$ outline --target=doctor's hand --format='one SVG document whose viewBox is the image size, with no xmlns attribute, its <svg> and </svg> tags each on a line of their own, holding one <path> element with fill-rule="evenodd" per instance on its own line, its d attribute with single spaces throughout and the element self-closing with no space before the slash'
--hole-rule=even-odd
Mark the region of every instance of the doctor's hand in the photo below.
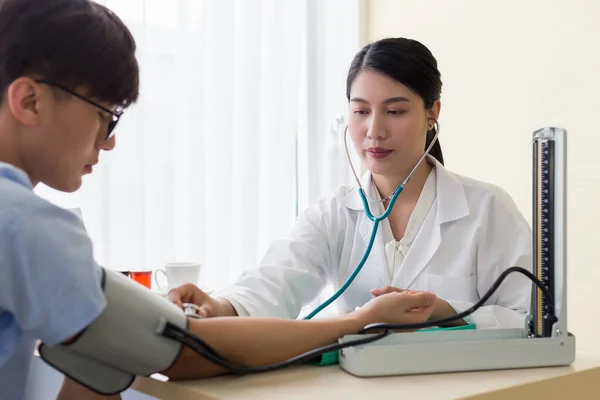
<svg viewBox="0 0 600 400">
<path fill-rule="evenodd" d="M 167 296 L 168 300 L 177 305 L 178 307 L 183 308 L 183 303 L 192 303 L 199 306 L 198 315 L 204 318 L 226 316 L 237 316 L 237 313 L 229 301 L 222 299 L 215 299 L 191 283 L 187 283 L 171 290 L 169 292 Z"/>
<path fill-rule="evenodd" d="M 402 291 L 404 292 L 394 292 L 383 294 L 372 299 L 354 313 L 358 318 L 362 319 L 365 325 L 382 322 L 383 323 L 407 324 L 424 322 L 428 320 L 433 311 L 437 297 L 433 293 L 423 292 Z"/>
</svg>

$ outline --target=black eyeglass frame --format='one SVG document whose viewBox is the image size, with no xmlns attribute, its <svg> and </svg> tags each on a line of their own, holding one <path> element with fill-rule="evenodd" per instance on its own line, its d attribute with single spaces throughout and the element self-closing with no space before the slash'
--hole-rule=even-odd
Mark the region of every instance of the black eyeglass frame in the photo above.
<svg viewBox="0 0 600 400">
<path fill-rule="evenodd" d="M 86 102 L 111 115 L 113 120 L 109 123 L 107 133 L 105 140 L 109 140 L 115 135 L 114 129 L 123 113 L 125 109 L 121 106 L 117 107 L 117 111 L 113 111 L 103 106 L 84 96 L 65 86 L 45 79 L 36 79 L 35 82 L 48 85 L 62 90 Z"/>
</svg>

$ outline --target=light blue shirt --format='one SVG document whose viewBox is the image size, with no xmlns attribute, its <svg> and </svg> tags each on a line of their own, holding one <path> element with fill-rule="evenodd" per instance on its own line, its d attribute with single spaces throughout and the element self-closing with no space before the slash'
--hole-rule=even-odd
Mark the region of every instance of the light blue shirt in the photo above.
<svg viewBox="0 0 600 400">
<path fill-rule="evenodd" d="M 22 399 L 36 340 L 40 340 L 50 345 L 64 341 L 76 334 L 91 323 L 103 310 L 106 304 L 100 285 L 101 270 L 94 262 L 91 242 L 80 219 L 71 212 L 53 205 L 35 194 L 29 178 L 23 171 L 0 161 L 0 397 L 4 400 L 15 400 Z"/>
</svg>

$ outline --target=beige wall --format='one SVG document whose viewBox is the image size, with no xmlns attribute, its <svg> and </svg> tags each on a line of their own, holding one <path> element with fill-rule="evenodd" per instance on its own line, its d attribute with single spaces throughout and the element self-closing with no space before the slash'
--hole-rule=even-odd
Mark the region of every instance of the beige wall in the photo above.
<svg viewBox="0 0 600 400">
<path fill-rule="evenodd" d="M 367 37 L 369 41 L 391 36 L 411 37 L 424 43 L 437 57 L 444 84 L 442 98 L 441 129 L 440 138 L 447 165 L 453 171 L 500 185 L 511 194 L 526 217 L 531 221 L 531 135 L 534 130 L 545 125 L 563 126 L 568 132 L 568 272 L 569 330 L 577 336 L 578 348 L 600 351 L 600 178 L 597 171 L 600 166 L 600 123 L 597 119 L 598 97 L 600 93 L 600 2 L 580 0 L 559 1 L 541 0 L 461 0 L 368 0 Z"/>
</svg>

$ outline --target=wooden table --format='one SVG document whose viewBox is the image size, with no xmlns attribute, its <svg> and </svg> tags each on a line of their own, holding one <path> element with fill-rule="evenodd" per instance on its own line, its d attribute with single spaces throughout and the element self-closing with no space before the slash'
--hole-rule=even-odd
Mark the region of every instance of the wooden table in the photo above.
<svg viewBox="0 0 600 400">
<path fill-rule="evenodd" d="M 240 377 L 226 376 L 202 380 L 179 382 L 164 381 L 157 377 L 138 377 L 132 387 L 136 390 L 161 399 L 203 400 L 208 399 L 318 399 L 339 400 L 363 398 L 368 399 L 398 398 L 415 400 L 428 399 L 457 399 L 490 400 L 509 399 L 548 400 L 552 399 L 571 400 L 600 399 L 600 353 L 578 351 L 575 362 L 571 366 L 528 369 L 471 372 L 372 378 L 359 378 L 348 374 L 337 365 L 324 367 L 305 365 L 268 373 Z"/>
</svg>

